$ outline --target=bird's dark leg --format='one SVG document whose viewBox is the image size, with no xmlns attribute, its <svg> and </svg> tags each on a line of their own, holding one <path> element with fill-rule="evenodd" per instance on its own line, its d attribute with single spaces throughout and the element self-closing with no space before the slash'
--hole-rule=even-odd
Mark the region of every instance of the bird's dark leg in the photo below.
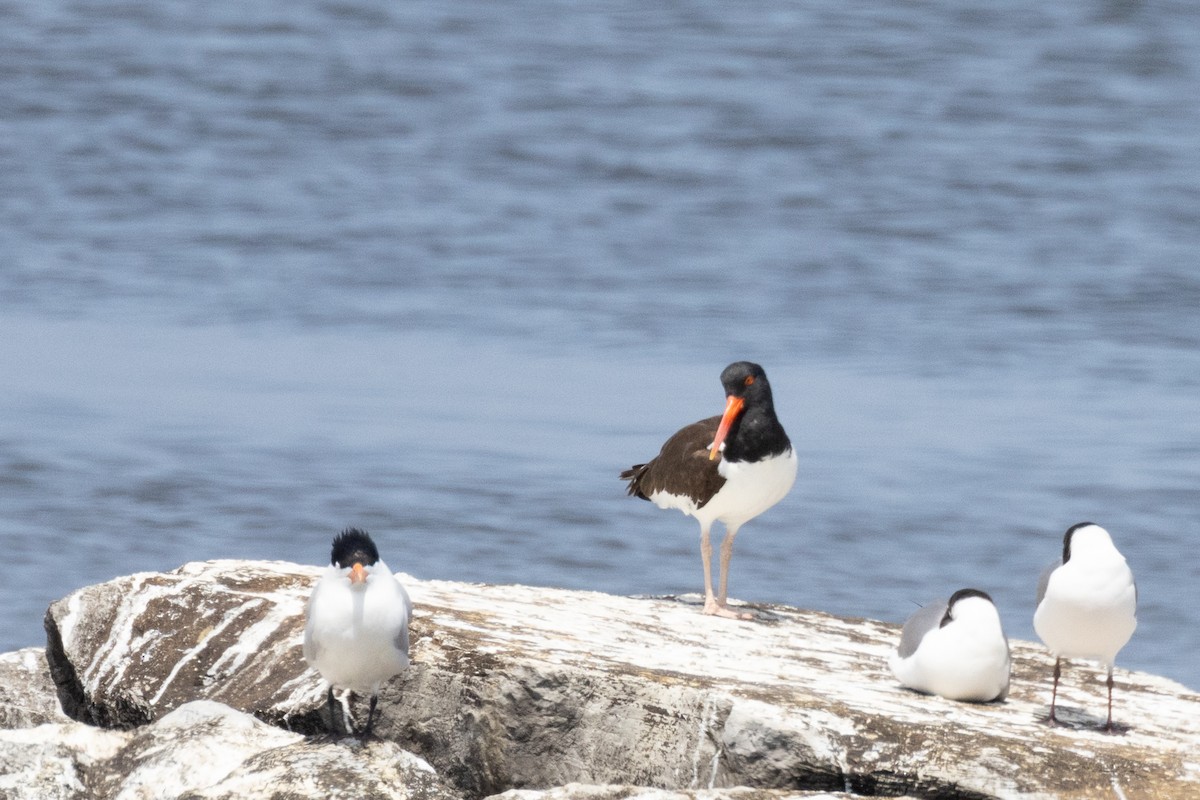
<svg viewBox="0 0 1200 800">
<path fill-rule="evenodd" d="M 1113 669 L 1110 665 L 1107 675 L 1108 707 L 1107 721 L 1105 727 L 1105 731 L 1109 732 L 1113 732 L 1112 709 L 1112 696 L 1114 683 L 1113 676 Z"/>
<path fill-rule="evenodd" d="M 336 733 L 336 702 L 332 685 L 330 685 L 328 689 L 327 698 L 327 704 L 329 712 L 330 728 L 330 734 Z"/>
<path fill-rule="evenodd" d="M 369 703 L 369 710 L 367 723 L 361 735 L 361 739 L 365 740 L 371 736 L 373 724 L 373 719 L 376 709 L 378 698 L 377 693 L 372 693 Z"/>
<path fill-rule="evenodd" d="M 1057 689 L 1060 678 L 1061 670 L 1061 658 L 1056 657 L 1056 659 L 1053 676 L 1053 680 L 1052 699 L 1048 719 L 1048 723 L 1052 725 L 1060 724 L 1055 714 Z"/>
</svg>

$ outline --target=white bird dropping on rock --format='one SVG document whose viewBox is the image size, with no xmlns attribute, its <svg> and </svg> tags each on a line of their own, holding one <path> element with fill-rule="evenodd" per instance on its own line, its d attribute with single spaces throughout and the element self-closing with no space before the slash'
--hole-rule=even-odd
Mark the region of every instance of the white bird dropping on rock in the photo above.
<svg viewBox="0 0 1200 800">
<path fill-rule="evenodd" d="M 1004 699 L 1008 692 L 1010 673 L 1010 651 L 998 612 L 990 596 L 979 590 L 967 588 L 955 592 L 949 599 L 930 603 L 912 615 L 905 623 L 897 651 L 891 654 L 889 662 L 893 674 L 905 687 L 955 700 L 985 702 Z"/>
<path fill-rule="evenodd" d="M 334 687 L 370 695 L 369 715 L 361 737 L 368 738 L 371 730 L 381 684 L 409 666 L 409 625 L 412 607 L 407 592 L 380 558 L 375 544 L 366 532 L 350 527 L 333 539 L 330 565 L 324 571 L 309 599 L 303 652 L 306 660 L 329 684 L 330 725 L 334 725 Z"/>
<path fill-rule="evenodd" d="M 1130 639 L 1136 627 L 1136 588 L 1130 568 L 1105 529 L 1089 521 L 1069 527 L 1064 537 L 1062 561 L 1044 571 L 1039 582 L 1034 623 L 1035 631 L 1055 656 L 1054 678 L 1048 723 L 1059 724 L 1055 711 L 1062 659 L 1076 658 L 1096 661 L 1107 668 L 1108 710 L 1105 731 L 1113 731 L 1112 710 L 1113 670 L 1117 653 Z"/>
</svg>

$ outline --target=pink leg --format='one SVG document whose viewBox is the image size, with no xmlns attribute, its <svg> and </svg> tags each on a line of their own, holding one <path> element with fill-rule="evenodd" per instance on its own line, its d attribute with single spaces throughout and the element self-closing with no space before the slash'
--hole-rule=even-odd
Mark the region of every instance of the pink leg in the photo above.
<svg viewBox="0 0 1200 800">
<path fill-rule="evenodd" d="M 705 578 L 705 604 L 703 610 L 703 614 L 734 618 L 740 618 L 739 614 L 725 607 L 725 595 L 727 575 L 727 567 L 726 544 L 722 543 L 720 590 L 721 594 L 719 598 L 713 593 L 711 563 L 712 549 L 709 528 L 702 525 L 701 532 L 701 552 Z M 726 540 L 732 548 L 727 534 Z"/>
<path fill-rule="evenodd" d="M 734 540 L 738 531 L 738 527 L 728 527 L 721 548 L 721 554 L 719 588 L 717 603 L 724 612 L 723 616 L 739 619 L 753 619 L 753 614 L 735 612 L 727 607 L 727 595 L 728 573 L 731 559 Z"/>
</svg>

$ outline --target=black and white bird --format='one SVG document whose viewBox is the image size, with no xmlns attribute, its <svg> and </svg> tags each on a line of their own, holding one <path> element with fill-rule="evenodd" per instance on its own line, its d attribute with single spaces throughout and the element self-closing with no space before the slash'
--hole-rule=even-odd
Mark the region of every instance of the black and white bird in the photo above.
<svg viewBox="0 0 1200 800">
<path fill-rule="evenodd" d="M 1083 522 L 1070 527 L 1064 535 L 1062 561 L 1043 571 L 1038 587 L 1034 626 L 1037 633 L 1055 657 L 1054 680 L 1048 723 L 1058 724 L 1055 710 L 1062 659 L 1083 659 L 1097 661 L 1107 669 L 1108 710 L 1105 730 L 1113 731 L 1112 712 L 1113 670 L 1116 656 L 1131 637 L 1136 627 L 1137 592 L 1132 572 L 1105 529 L 1093 523 Z"/>
<path fill-rule="evenodd" d="M 361 736 L 370 736 L 381 684 L 409 666 L 409 628 L 412 606 L 407 592 L 380 557 L 376 545 L 367 533 L 355 528 L 348 528 L 333 539 L 330 563 L 320 578 L 309 599 L 303 651 L 306 661 L 329 683 L 328 696 L 331 724 L 335 718 L 334 687 L 370 695 L 369 715 Z"/>
<path fill-rule="evenodd" d="M 915 690 L 961 701 L 988 702 L 1006 699 L 1009 687 L 1011 662 L 1009 643 L 1003 631 L 999 614 L 990 596 L 977 589 L 965 588 L 954 593 L 949 599 L 930 603 L 913 614 L 904 624 L 898 649 L 889 658 L 890 669 L 902 685 Z"/>
<path fill-rule="evenodd" d="M 668 439 L 656 457 L 622 472 L 620 477 L 629 481 L 628 493 L 650 501 L 661 508 L 676 509 L 699 520 L 705 582 L 704 613 L 734 618 L 750 618 L 727 608 L 728 573 L 734 540 L 741 526 L 779 502 L 793 486 L 797 470 L 796 454 L 776 415 L 770 385 L 761 365 L 743 361 L 730 364 L 720 375 L 727 399 L 724 413 L 686 426 Z M 713 592 L 710 529 L 719 520 L 727 530 L 721 546 L 718 590 Z"/>
</svg>

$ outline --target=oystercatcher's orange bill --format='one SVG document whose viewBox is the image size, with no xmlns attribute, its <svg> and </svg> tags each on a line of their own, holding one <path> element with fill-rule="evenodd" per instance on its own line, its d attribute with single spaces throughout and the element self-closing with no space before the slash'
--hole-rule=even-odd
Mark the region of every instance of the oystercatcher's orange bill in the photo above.
<svg viewBox="0 0 1200 800">
<path fill-rule="evenodd" d="M 733 422 L 741 412 L 745 402 L 743 398 L 730 395 L 727 399 L 727 404 L 710 451 L 709 460 L 715 460 Z"/>
</svg>

